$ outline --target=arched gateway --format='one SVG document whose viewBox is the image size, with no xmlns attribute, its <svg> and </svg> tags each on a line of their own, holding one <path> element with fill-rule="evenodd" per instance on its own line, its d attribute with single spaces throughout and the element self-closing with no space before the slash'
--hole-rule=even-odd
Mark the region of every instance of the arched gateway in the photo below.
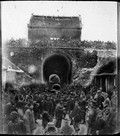
<svg viewBox="0 0 120 136">
<path fill-rule="evenodd" d="M 65 84 L 69 84 L 71 80 L 71 62 L 69 58 L 62 54 L 56 53 L 57 54 L 53 54 L 46 58 L 43 63 L 43 70 L 42 68 L 43 72 L 43 80 L 46 82 L 50 81 L 49 80 L 49 76 L 53 74 L 55 74 L 59 76 L 61 83 L 60 82 L 61 86 Z"/>
</svg>

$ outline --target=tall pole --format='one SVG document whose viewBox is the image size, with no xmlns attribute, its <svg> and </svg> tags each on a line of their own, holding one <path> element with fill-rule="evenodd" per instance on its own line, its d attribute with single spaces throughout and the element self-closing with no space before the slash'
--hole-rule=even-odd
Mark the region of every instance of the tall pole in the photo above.
<svg viewBox="0 0 120 136">
<path fill-rule="evenodd" d="M 117 82 L 117 122 L 116 120 L 117 124 L 115 125 L 117 125 L 116 130 L 117 132 L 115 133 L 119 133 L 120 131 L 120 68 L 118 68 L 120 65 L 120 4 L 118 1 L 117 6 L 117 29 L 118 27 L 117 36 L 117 76 L 116 74 Z"/>
<path fill-rule="evenodd" d="M 0 65 L 0 82 L 1 80 L 0 87 L 0 134 L 4 133 L 3 132 L 3 125 L 2 112 L 2 83 L 1 85 L 2 81 L 2 68 L 1 70 L 2 66 L 2 63 L 1 63 L 0 62 L 1 67 Z M 1 60 L 0 61 L 2 62 L 2 46 L 1 47 L 2 43 L 2 38 L 1 37 L 2 37 L 1 33 L 2 35 L 1 30 L 1 1 L 0 4 L 0 58 Z"/>
</svg>

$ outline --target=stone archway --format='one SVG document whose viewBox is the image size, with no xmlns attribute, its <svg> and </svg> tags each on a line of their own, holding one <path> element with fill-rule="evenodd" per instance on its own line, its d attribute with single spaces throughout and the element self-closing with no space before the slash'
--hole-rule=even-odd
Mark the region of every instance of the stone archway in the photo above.
<svg viewBox="0 0 120 136">
<path fill-rule="evenodd" d="M 64 55 L 59 53 L 54 53 L 56 54 L 53 54 L 46 58 L 45 59 L 43 62 L 43 66 L 42 71 L 43 69 L 42 73 L 43 71 L 43 79 L 46 83 L 47 82 L 49 81 L 49 77 L 51 74 L 55 74 L 59 76 L 61 83 L 60 82 L 61 86 L 65 84 L 69 84 L 71 81 L 71 61 L 68 57 Z"/>
</svg>

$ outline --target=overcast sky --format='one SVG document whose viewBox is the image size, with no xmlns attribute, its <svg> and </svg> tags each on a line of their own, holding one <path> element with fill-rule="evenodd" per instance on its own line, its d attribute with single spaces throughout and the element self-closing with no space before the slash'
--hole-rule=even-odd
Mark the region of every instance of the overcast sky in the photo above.
<svg viewBox="0 0 120 136">
<path fill-rule="evenodd" d="M 32 13 L 36 15 L 40 15 L 61 16 L 76 16 L 81 15 L 83 27 L 82 29 L 82 33 L 81 40 L 89 40 L 93 41 L 95 40 L 108 41 L 112 41 L 116 42 L 117 40 L 117 3 L 115 2 L 91 2 L 85 1 L 87 2 L 73 1 L 20 1 L 16 2 L 12 1 L 9 2 L 5 1 L 6 2 L 2 2 L 2 36 L 3 42 L 13 37 L 14 39 L 23 38 L 27 38 L 28 34 L 27 24 L 28 24 Z"/>
</svg>

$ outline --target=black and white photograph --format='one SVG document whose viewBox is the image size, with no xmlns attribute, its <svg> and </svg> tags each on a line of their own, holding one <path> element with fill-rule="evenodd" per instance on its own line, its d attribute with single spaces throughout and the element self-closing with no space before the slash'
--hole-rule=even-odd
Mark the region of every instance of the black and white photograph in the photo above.
<svg viewBox="0 0 120 136">
<path fill-rule="evenodd" d="M 1 33 L 2 71 L 1 106 L 1 126 L 2 130 L 0 133 L 4 134 L 19 135 L 105 135 L 118 133 L 118 129 L 120 122 L 119 115 L 118 90 L 117 88 L 120 80 L 117 79 L 118 71 L 117 67 L 118 63 L 117 59 L 118 57 L 118 2 L 94 1 L 13 1 L 1 1 Z"/>
</svg>

